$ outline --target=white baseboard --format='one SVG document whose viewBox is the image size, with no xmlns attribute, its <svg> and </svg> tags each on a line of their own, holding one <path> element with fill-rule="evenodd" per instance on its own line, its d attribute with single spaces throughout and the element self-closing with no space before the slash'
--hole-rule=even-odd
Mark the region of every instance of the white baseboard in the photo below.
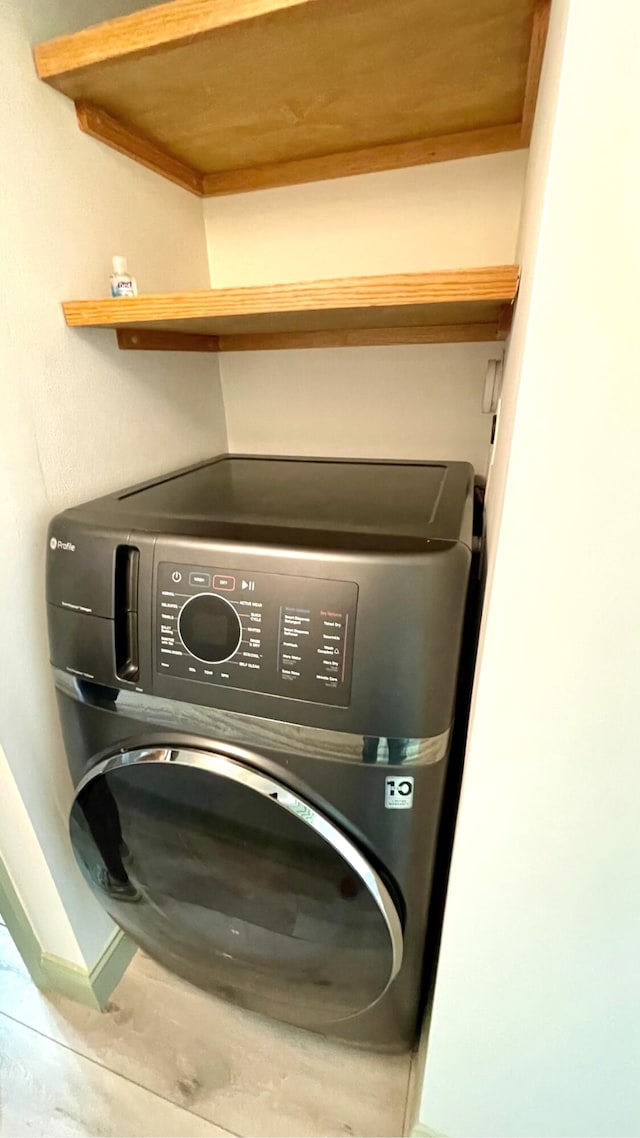
<svg viewBox="0 0 640 1138">
<path fill-rule="evenodd" d="M 34 977 L 39 986 L 45 990 L 56 991 L 82 1004 L 100 1010 L 104 1008 L 112 992 L 119 982 L 136 951 L 136 947 L 121 930 L 116 930 L 100 958 L 90 971 L 52 954 L 44 952 L 40 956 L 38 975 Z"/>
</svg>

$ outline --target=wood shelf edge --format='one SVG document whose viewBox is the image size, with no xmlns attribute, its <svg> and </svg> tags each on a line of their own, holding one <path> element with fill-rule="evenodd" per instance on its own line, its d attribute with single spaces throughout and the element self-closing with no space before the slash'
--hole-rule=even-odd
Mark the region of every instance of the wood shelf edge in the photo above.
<svg viewBox="0 0 640 1138">
<path fill-rule="evenodd" d="M 527 148 L 530 143 L 541 73 L 548 30 L 550 14 L 551 0 L 536 0 L 533 17 L 533 22 L 523 106 L 521 132 L 521 146 Z"/>
<path fill-rule="evenodd" d="M 514 312 L 514 300 L 503 306 L 497 325 L 498 334 L 496 338 L 502 340 L 507 338 L 511 329 Z"/>
<path fill-rule="evenodd" d="M 358 347 L 367 346 L 412 345 L 497 341 L 506 338 L 506 333 L 501 333 L 498 323 L 414 326 L 365 329 L 354 329 L 252 334 L 220 335 L 218 351 L 223 352 Z"/>
<path fill-rule="evenodd" d="M 202 192 L 205 197 L 211 197 L 339 178 L 480 156 L 523 148 L 521 122 L 469 131 L 330 154 L 322 156 L 225 171 L 206 173 L 202 176 Z"/>
<path fill-rule="evenodd" d="M 151 351 L 224 352 L 337 348 L 373 346 L 440 344 L 470 342 L 493 342 L 505 339 L 508 331 L 500 321 L 492 323 L 397 327 L 362 329 L 343 329 L 299 332 L 230 334 L 211 335 L 132 328 L 116 329 L 117 344 L 120 350 Z"/>
<path fill-rule="evenodd" d="M 78 101 L 75 104 L 77 119 L 80 130 L 115 150 L 125 155 L 197 196 L 203 196 L 203 179 L 201 174 L 173 156 L 152 141 L 132 129 L 103 110 L 86 102 Z"/>
<path fill-rule="evenodd" d="M 164 321 L 293 312 L 357 309 L 483 301 L 512 301 L 516 295 L 519 273 L 517 264 L 459 270 L 332 279 L 282 284 L 224 288 L 167 294 L 152 294 L 125 299 L 70 300 L 62 304 L 68 326 L 101 326 L 108 327 Z"/>
<path fill-rule="evenodd" d="M 115 118 L 100 107 L 78 100 L 75 104 L 79 128 L 85 133 L 198 196 L 209 197 L 221 196 L 412 167 L 512 151 L 523 148 L 523 123 L 517 123 L 325 155 L 317 157 L 211 173 L 202 173 L 174 156 L 124 122 Z"/>
<path fill-rule="evenodd" d="M 116 328 L 116 335 L 117 345 L 120 350 L 153 351 L 217 352 L 220 348 L 219 343 L 220 338 L 216 335 L 138 328 Z"/>
<path fill-rule="evenodd" d="M 169 0 L 163 3 L 100 23 L 73 33 L 42 42 L 34 47 L 33 54 L 38 77 L 55 85 L 56 78 L 93 66 L 163 51 L 205 38 L 226 26 L 257 19 L 287 9 L 311 4 L 315 0 Z"/>
</svg>

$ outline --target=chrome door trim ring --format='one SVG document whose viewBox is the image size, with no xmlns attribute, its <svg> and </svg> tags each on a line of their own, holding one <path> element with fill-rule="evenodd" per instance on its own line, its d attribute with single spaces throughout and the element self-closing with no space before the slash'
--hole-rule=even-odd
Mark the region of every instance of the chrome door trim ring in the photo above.
<svg viewBox="0 0 640 1138">
<path fill-rule="evenodd" d="M 84 775 L 76 788 L 74 803 L 86 786 L 95 779 L 112 771 L 146 763 L 165 763 L 199 769 L 243 785 L 271 800 L 309 826 L 343 858 L 364 884 L 383 918 L 390 938 L 392 951 L 392 966 L 386 985 L 369 1007 L 378 1002 L 387 991 L 400 970 L 403 958 L 403 936 L 401 923 L 395 904 L 383 880 L 354 844 L 337 826 L 305 800 L 271 777 L 236 760 L 214 751 L 206 752 L 193 748 L 168 747 L 121 751 L 101 761 Z M 368 1009 L 364 1008 L 353 1014 L 359 1015 Z"/>
</svg>

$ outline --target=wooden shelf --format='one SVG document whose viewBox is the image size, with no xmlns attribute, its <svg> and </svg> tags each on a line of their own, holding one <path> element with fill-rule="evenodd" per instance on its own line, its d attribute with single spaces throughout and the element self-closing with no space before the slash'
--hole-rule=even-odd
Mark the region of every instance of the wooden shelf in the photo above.
<svg viewBox="0 0 640 1138">
<path fill-rule="evenodd" d="M 366 277 L 253 287 L 216 289 L 128 298 L 67 301 L 62 305 L 68 326 L 116 329 L 120 348 L 139 350 L 231 351 L 279 348 L 502 340 L 508 333 L 518 282 L 518 266 L 511 265 L 455 271 Z"/>
<path fill-rule="evenodd" d="M 39 45 L 34 54 L 39 76 L 75 101 L 81 129 L 196 194 L 208 196 L 318 180 L 527 147 L 529 143 L 551 0 L 173 0 Z"/>
</svg>

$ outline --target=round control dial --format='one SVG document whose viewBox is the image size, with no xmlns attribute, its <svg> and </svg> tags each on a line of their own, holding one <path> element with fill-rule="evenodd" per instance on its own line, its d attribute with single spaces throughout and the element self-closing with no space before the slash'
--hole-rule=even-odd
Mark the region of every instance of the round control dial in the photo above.
<svg viewBox="0 0 640 1138">
<path fill-rule="evenodd" d="M 193 656 L 205 663 L 222 663 L 235 654 L 241 642 L 242 636 L 242 626 L 236 610 L 228 601 L 216 594 L 202 593 L 188 599 L 182 608 L 178 620 L 178 625 L 180 636 L 185 647 Z"/>
</svg>

